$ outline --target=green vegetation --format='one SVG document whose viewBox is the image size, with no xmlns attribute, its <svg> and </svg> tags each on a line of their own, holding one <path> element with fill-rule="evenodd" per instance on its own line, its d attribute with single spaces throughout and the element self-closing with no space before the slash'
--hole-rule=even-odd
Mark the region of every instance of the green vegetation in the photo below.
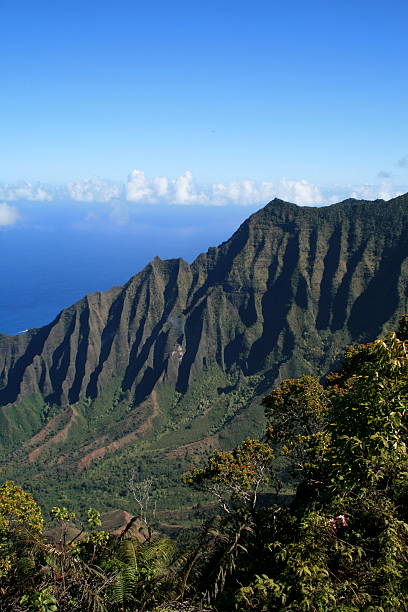
<svg viewBox="0 0 408 612">
<path fill-rule="evenodd" d="M 408 315 L 401 319 L 399 329 L 380 340 L 347 349 L 341 368 L 328 376 L 323 384 L 309 376 L 284 381 L 263 399 L 267 424 L 265 440 L 247 439 L 232 451 L 215 449 L 201 466 L 191 466 L 182 479 L 189 487 L 210 496 L 221 512 L 207 520 L 189 545 L 182 550 L 135 516 L 118 536 L 101 530 L 99 513 L 90 508 L 82 525 L 67 508 L 55 507 L 52 512 L 59 536 L 53 544 L 42 536 L 42 513 L 30 494 L 7 481 L 0 489 L 0 592 L 2 612 L 48 612 L 89 611 L 124 612 L 194 610 L 210 609 L 221 612 L 253 610 L 259 612 L 286 610 L 296 612 L 336 610 L 346 612 L 371 611 L 387 612 L 408 610 L 408 454 Z M 286 464 L 297 484 L 293 501 L 286 506 L 271 503 L 271 491 L 279 492 L 281 484 L 275 458 Z M 198 419 L 204 406 L 197 408 Z"/>
<path fill-rule="evenodd" d="M 168 524 L 165 512 L 176 512 L 178 524 L 190 525 L 198 503 L 209 504 L 198 491 L 183 492 L 179 476 L 192 465 L 199 466 L 216 450 L 228 451 L 248 437 L 257 437 L 266 424 L 260 399 L 282 380 L 307 375 L 320 377 L 335 366 L 347 344 L 367 342 L 394 328 L 407 305 L 408 194 L 385 203 L 351 200 L 323 208 L 299 207 L 276 199 L 245 221 L 228 241 L 198 257 L 191 265 L 179 259 L 163 261 L 157 257 L 123 286 L 104 293 L 91 294 L 60 313 L 50 325 L 13 337 L 0 335 L 0 469 L 3 478 L 13 480 L 35 495 L 45 513 L 53 506 L 63 504 L 83 513 L 96 496 L 101 511 L 133 508 L 128 485 L 129 476 L 135 469 L 140 479 L 153 478 L 159 519 Z M 279 493 L 290 494 L 292 486 L 287 473 L 288 460 L 278 454 L 276 462 L 285 485 Z"/>
<path fill-rule="evenodd" d="M 229 499 L 226 516 L 218 519 L 217 532 L 207 559 L 207 564 L 200 574 L 206 581 L 205 587 L 219 610 L 329 610 L 406 610 L 408 606 L 408 452 L 408 316 L 401 320 L 398 334 L 391 333 L 385 339 L 347 349 L 341 370 L 327 377 L 325 386 L 310 377 L 285 381 L 265 398 L 266 415 L 270 423 L 267 432 L 269 444 L 288 459 L 299 482 L 295 499 L 289 507 L 270 506 L 252 509 L 256 482 L 256 462 L 246 458 L 245 465 L 252 468 L 248 479 L 243 470 L 241 453 L 214 455 L 204 469 L 191 471 L 184 479 L 198 487 L 215 488 L 223 506 Z M 231 502 L 237 504 L 231 513 Z M 231 487 L 237 483 L 232 496 Z"/>
<path fill-rule="evenodd" d="M 242 378 L 238 381 L 235 375 L 225 375 L 219 367 L 205 370 L 201 377 L 194 381 L 186 394 L 176 394 L 172 386 L 163 384 L 157 389 L 157 404 L 159 408 L 150 428 L 122 447 L 107 453 L 102 459 L 94 458 L 83 471 L 78 471 L 78 463 L 84 454 L 123 437 L 131 430 L 143 425 L 153 411 L 152 399 L 147 400 L 142 408 L 132 406 L 131 399 L 113 384 L 94 402 L 84 401 L 75 406 L 75 414 L 66 439 L 57 440 L 53 437 L 69 420 L 67 411 L 42 439 L 12 456 L 12 460 L 3 462 L 2 476 L 19 483 L 39 500 L 45 514 L 53 505 L 64 504 L 79 512 L 84 512 L 96 495 L 99 509 L 103 512 L 120 508 L 134 510 L 135 506 L 129 487 L 129 476 L 136 470 L 139 479 L 153 478 L 157 508 L 157 518 L 167 522 L 167 512 L 174 509 L 178 514 L 175 522 L 188 527 L 195 522 L 193 506 L 204 501 L 203 496 L 192 491 L 186 493 L 179 476 L 192 465 L 200 465 L 214 448 L 230 448 L 241 441 L 245 434 L 255 436 L 264 426 L 264 416 L 259 400 L 253 399 L 257 392 L 260 376 Z M 26 461 L 26 453 L 39 448 L 43 449 L 34 462 Z"/>
</svg>

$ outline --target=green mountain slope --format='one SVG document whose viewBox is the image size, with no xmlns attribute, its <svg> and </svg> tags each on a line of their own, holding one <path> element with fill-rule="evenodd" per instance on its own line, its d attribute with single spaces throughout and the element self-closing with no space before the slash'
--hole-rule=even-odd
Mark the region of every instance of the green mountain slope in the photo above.
<svg viewBox="0 0 408 612">
<path fill-rule="evenodd" d="M 153 474 L 159 506 L 180 506 L 179 472 L 215 447 L 227 448 L 258 429 L 263 417 L 256 398 L 282 378 L 304 374 L 320 374 L 330 369 L 346 344 L 371 340 L 396 325 L 399 316 L 408 308 L 408 198 L 407 194 L 390 201 L 369 202 L 350 200 L 324 208 L 303 208 L 276 199 L 248 219 L 227 242 L 199 256 L 191 265 L 180 259 L 164 261 L 156 258 L 122 287 L 90 295 L 63 311 L 51 324 L 15 337 L 0 336 L 0 444 L 4 474 L 39 492 L 47 503 L 65 499 L 84 506 L 97 494 L 100 507 L 122 507 L 128 499 L 127 482 L 134 468 L 140 478 Z M 194 504 L 194 497 L 183 499 L 183 505 Z"/>
</svg>

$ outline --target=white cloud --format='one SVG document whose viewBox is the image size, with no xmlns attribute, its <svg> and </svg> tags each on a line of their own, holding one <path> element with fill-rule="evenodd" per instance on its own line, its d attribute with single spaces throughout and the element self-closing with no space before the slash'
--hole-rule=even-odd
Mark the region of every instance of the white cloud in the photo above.
<svg viewBox="0 0 408 612">
<path fill-rule="evenodd" d="M 51 201 L 53 198 L 53 194 L 45 187 L 38 183 L 34 184 L 26 181 L 22 181 L 17 183 L 0 185 L 0 198 L 11 201 L 25 200 L 34 201 Z"/>
<path fill-rule="evenodd" d="M 404 192 L 395 188 L 391 183 L 387 181 L 383 181 L 380 185 L 364 185 L 358 186 L 353 188 L 349 197 L 356 198 L 356 199 L 373 200 L 378 199 L 389 200 L 402 194 Z"/>
<path fill-rule="evenodd" d="M 156 203 L 158 194 L 160 194 L 160 197 L 165 197 L 168 189 L 168 180 L 164 177 L 158 177 L 155 184 L 152 180 L 146 178 L 144 172 L 137 170 L 133 170 L 130 174 L 127 181 L 125 189 L 126 196 L 126 200 L 134 202 Z"/>
<path fill-rule="evenodd" d="M 192 205 L 196 204 L 221 206 L 226 205 L 264 205 L 275 197 L 302 205 L 318 205 L 333 203 L 350 197 L 366 199 L 390 199 L 405 191 L 397 188 L 389 179 L 374 185 L 337 185 L 332 189 L 319 186 L 304 179 L 291 179 L 285 178 L 275 181 L 257 181 L 250 179 L 245 179 L 229 182 L 203 184 L 196 181 L 191 171 L 187 171 L 175 178 L 160 176 L 149 178 L 140 170 L 132 170 L 125 183 L 121 183 L 93 177 L 83 180 L 73 181 L 59 187 L 37 183 L 24 182 L 0 185 L 0 200 L 11 201 L 27 200 L 42 201 L 109 202 L 114 206 L 113 216 L 124 219 L 128 213 L 124 207 L 118 204 L 163 204 Z M 385 172 L 380 178 L 386 179 Z"/>
<path fill-rule="evenodd" d="M 176 178 L 172 183 L 174 186 L 174 202 L 177 204 L 201 204 L 209 202 L 207 194 L 200 190 L 200 189 L 196 184 L 193 178 L 191 171 L 186 171 L 184 174 Z"/>
<path fill-rule="evenodd" d="M 133 202 L 137 202 L 153 204 L 163 203 L 184 204 L 202 204 L 208 202 L 208 195 L 197 186 L 190 171 L 185 172 L 184 174 L 174 179 L 170 179 L 166 177 L 161 177 L 147 178 L 142 170 L 133 170 L 129 176 L 125 188 L 126 200 Z"/>
<path fill-rule="evenodd" d="M 293 180 L 283 179 L 277 185 L 278 189 L 277 193 L 279 198 L 303 205 L 323 204 L 326 200 L 325 196 L 323 195 L 319 186 L 312 184 L 305 180 Z"/>
<path fill-rule="evenodd" d="M 212 203 L 220 205 L 227 204 L 231 204 L 248 205 L 260 202 L 267 202 L 273 198 L 278 193 L 271 182 L 264 182 L 258 183 L 249 179 L 243 179 L 243 180 L 226 183 L 220 183 L 212 184 L 210 188 L 211 198 Z"/>
<path fill-rule="evenodd" d="M 66 187 L 68 199 L 76 201 L 91 202 L 107 202 L 113 200 L 119 199 L 121 193 L 121 189 L 120 185 L 111 181 L 94 177 L 79 181 L 69 182 Z"/>
<path fill-rule="evenodd" d="M 16 207 L 8 205 L 5 201 L 4 203 L 0 203 L 0 226 L 7 226 L 15 224 L 20 218 L 20 215 Z"/>
<path fill-rule="evenodd" d="M 162 203 L 175 204 L 197 204 L 220 205 L 232 204 L 245 205 L 266 203 L 274 197 L 288 200 L 300 204 L 319 204 L 325 201 L 319 187 L 304 180 L 295 180 L 283 179 L 275 183 L 271 182 L 258 182 L 248 179 L 225 183 L 215 183 L 207 185 L 198 185 L 191 172 L 187 171 L 182 175 L 173 179 L 165 177 L 147 178 L 141 170 L 135 170 L 129 175 L 125 190 L 127 201 L 156 204 Z"/>
<path fill-rule="evenodd" d="M 87 179 L 69 182 L 65 185 L 61 185 L 57 186 L 23 181 L 7 184 L 0 184 L 0 199 L 11 201 L 49 201 L 68 200 L 82 202 L 107 202 L 119 199 L 123 193 L 123 185 L 109 180 L 93 177 Z"/>
</svg>

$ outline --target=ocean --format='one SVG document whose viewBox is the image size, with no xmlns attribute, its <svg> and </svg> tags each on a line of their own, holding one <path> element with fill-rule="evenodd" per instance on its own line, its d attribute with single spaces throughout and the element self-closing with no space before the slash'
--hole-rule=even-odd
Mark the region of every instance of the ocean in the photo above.
<svg viewBox="0 0 408 612">
<path fill-rule="evenodd" d="M 0 334 L 15 334 L 50 323 L 61 310 L 91 292 L 107 290 L 113 286 L 123 284 L 157 255 L 163 259 L 181 257 L 190 262 L 201 252 L 228 239 L 244 219 L 260 207 L 162 206 L 119 203 L 113 204 L 100 203 L 32 202 L 11 203 L 19 210 L 21 220 L 13 226 L 0 228 Z"/>
</svg>

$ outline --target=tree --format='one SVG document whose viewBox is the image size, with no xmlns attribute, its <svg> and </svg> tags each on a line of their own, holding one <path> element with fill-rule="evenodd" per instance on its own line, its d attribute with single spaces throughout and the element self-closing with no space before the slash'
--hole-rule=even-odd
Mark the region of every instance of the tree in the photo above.
<svg viewBox="0 0 408 612">
<path fill-rule="evenodd" d="M 219 610 L 314 610 L 408 610 L 408 459 L 407 455 L 408 367 L 408 318 L 404 317 L 397 332 L 371 343 L 347 348 L 340 370 L 328 376 L 324 384 L 310 377 L 285 381 L 263 400 L 269 422 L 267 436 L 274 452 L 289 462 L 298 480 L 297 493 L 289 509 L 271 507 L 253 511 L 251 531 L 241 535 L 239 550 L 235 548 L 234 569 L 225 580 L 223 594 L 213 592 L 215 604 Z M 205 471 L 189 474 L 185 480 L 196 486 L 203 478 L 209 492 L 220 484 L 220 468 L 211 470 L 212 465 L 223 467 L 218 454 L 214 454 Z M 221 483 L 227 487 L 244 478 L 222 469 Z M 226 520 L 231 526 L 236 520 L 237 511 L 229 506 Z M 238 460 L 236 470 L 243 467 Z"/>
<path fill-rule="evenodd" d="M 16 586 L 30 581 L 35 572 L 36 567 L 35 544 L 40 537 L 43 527 L 43 519 L 41 510 L 32 495 L 10 481 L 5 481 L 0 488 L 0 597 L 4 597 L 9 593 L 15 590 Z M 27 541 L 31 540 L 32 545 L 27 547 Z"/>
<path fill-rule="evenodd" d="M 253 510 L 256 506 L 258 493 L 261 486 L 270 480 L 271 472 L 271 464 L 274 458 L 273 450 L 266 444 L 247 438 L 240 447 L 229 452 L 217 451 L 209 458 L 207 467 L 201 469 L 194 467 L 188 472 L 182 476 L 183 481 L 197 490 L 210 493 L 217 501 L 223 510 L 229 514 L 237 504 Z"/>
<path fill-rule="evenodd" d="M 327 609 L 334 606 L 343 610 L 404 610 L 408 608 L 408 583 L 406 575 L 408 542 L 407 486 L 408 480 L 407 434 L 408 388 L 408 344 L 406 340 L 406 318 L 404 318 L 397 333 L 391 333 L 385 338 L 366 345 L 351 347 L 346 351 L 342 368 L 328 377 L 325 387 L 319 388 L 316 380 L 287 381 L 265 399 L 269 420 L 281 419 L 286 410 L 290 413 L 294 405 L 293 390 L 303 388 L 297 400 L 301 415 L 307 415 L 294 439 L 282 447 L 282 451 L 299 471 L 302 480 L 299 489 L 312 482 L 317 485 L 309 497 L 298 496 L 291 513 L 298 519 L 294 539 L 277 541 L 269 543 L 273 571 L 263 577 L 258 576 L 251 586 L 241 589 L 240 597 L 247 605 L 262 593 L 270 610 L 284 605 L 293 610 Z M 299 415 L 291 419 L 292 428 L 298 427 Z M 305 461 L 299 462 L 299 445 Z M 309 428 L 310 420 L 316 424 L 315 430 Z"/>
</svg>

